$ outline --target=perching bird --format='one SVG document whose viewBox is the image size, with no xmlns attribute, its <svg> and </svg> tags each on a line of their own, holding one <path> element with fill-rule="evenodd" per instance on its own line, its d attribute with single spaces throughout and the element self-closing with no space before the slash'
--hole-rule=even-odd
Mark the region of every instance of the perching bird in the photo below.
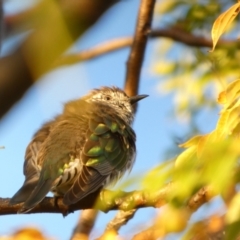
<svg viewBox="0 0 240 240">
<path fill-rule="evenodd" d="M 107 184 L 118 180 L 126 171 L 131 169 L 135 159 L 136 148 L 135 145 L 135 134 L 131 126 L 134 117 L 133 106 L 136 102 L 148 96 L 146 95 L 139 95 L 132 97 L 128 97 L 125 92 L 116 87 L 101 87 L 103 88 L 93 90 L 87 95 L 77 100 L 71 101 L 66 104 L 64 108 L 64 112 L 53 120 L 45 124 L 34 136 L 26 150 L 24 168 L 25 181 L 23 185 L 15 195 L 10 199 L 10 204 L 24 203 L 19 212 L 28 212 L 43 200 L 43 199 L 49 191 L 53 192 L 55 196 L 63 196 L 63 200 L 64 204 L 69 205 L 73 204 L 85 197 L 89 194 L 98 190 Z"/>
</svg>

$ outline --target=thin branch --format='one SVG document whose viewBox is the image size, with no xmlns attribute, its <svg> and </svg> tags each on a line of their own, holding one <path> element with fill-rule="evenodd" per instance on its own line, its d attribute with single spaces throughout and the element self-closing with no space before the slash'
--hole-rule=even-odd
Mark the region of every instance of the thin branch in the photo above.
<svg viewBox="0 0 240 240">
<path fill-rule="evenodd" d="M 141 0 L 141 2 L 137 19 L 137 23 L 135 32 L 134 39 L 129 58 L 127 62 L 127 69 L 125 81 L 125 88 L 126 93 L 130 96 L 136 95 L 138 93 L 139 79 L 143 60 L 147 41 L 149 32 L 151 28 L 151 24 L 153 15 L 153 11 L 155 3 L 155 0 Z"/>
<path fill-rule="evenodd" d="M 212 199 L 215 195 L 211 187 L 209 186 L 205 186 L 207 187 L 202 187 L 196 194 L 191 197 L 188 203 L 188 208 L 193 212 L 195 211 L 204 204 Z"/>
<path fill-rule="evenodd" d="M 65 55 L 61 57 L 54 63 L 53 68 L 58 67 L 60 67 L 64 65 L 68 65 L 80 62 L 81 61 L 90 60 L 94 58 L 100 57 L 101 55 L 121 49 L 132 45 L 133 39 L 130 37 L 124 37 L 122 38 L 114 39 L 100 44 L 90 49 L 81 52 L 77 54 L 73 54 Z"/>
<path fill-rule="evenodd" d="M 137 209 L 131 209 L 133 210 L 125 211 L 121 211 L 123 210 L 118 211 L 118 212 L 114 218 L 107 224 L 106 229 L 105 231 L 109 231 L 114 230 L 117 232 L 122 226 L 127 224 L 127 222 L 133 218 L 135 214 Z"/>
<path fill-rule="evenodd" d="M 155 29 L 150 32 L 149 35 L 152 38 L 165 37 L 192 47 L 207 47 L 212 48 L 212 40 L 208 38 L 202 36 L 198 36 L 185 31 L 179 28 L 175 27 L 169 27 L 171 28 L 159 29 Z M 235 46 L 239 46 L 240 42 L 237 40 L 220 40 L 218 44 L 219 48 Z"/>
<path fill-rule="evenodd" d="M 83 210 L 80 215 L 79 220 L 75 228 L 71 237 L 71 240 L 88 239 L 89 234 L 90 234 L 95 222 L 99 212 L 93 209 L 85 209 L 87 210 Z"/>
<path fill-rule="evenodd" d="M 123 225 L 126 225 L 134 216 L 137 210 L 138 209 L 133 209 L 131 210 L 125 211 L 121 210 L 117 212 L 116 216 L 108 223 L 106 227 L 105 232 L 106 233 L 110 231 L 115 231 L 117 233 Z"/>
<path fill-rule="evenodd" d="M 114 235 L 116 239 L 116 237 L 118 234 L 119 229 L 124 225 L 128 223 L 129 220 L 133 218 L 137 210 L 138 209 L 131 209 L 133 210 L 123 211 L 121 210 L 117 212 L 116 216 L 108 223 L 102 236 L 96 240 L 103 240 L 108 238 L 108 236 L 112 234 L 113 235 Z"/>
</svg>

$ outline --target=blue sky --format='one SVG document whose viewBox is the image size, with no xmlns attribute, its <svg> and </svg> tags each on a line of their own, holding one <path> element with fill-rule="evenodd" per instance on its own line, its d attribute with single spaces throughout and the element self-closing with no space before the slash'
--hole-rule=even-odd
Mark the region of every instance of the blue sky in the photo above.
<svg viewBox="0 0 240 240">
<path fill-rule="evenodd" d="M 124 49 L 103 56 L 97 59 L 56 70 L 42 77 L 9 112 L 0 123 L 0 146 L 5 145 L 5 149 L 0 151 L 1 166 L 0 185 L 1 197 L 11 197 L 19 188 L 22 184 L 24 179 L 22 171 L 25 149 L 35 131 L 45 122 L 49 120 L 61 112 L 63 104 L 69 100 L 78 98 L 87 93 L 90 89 L 102 86 L 108 86 L 115 85 L 123 88 L 127 59 L 130 49 Z M 148 42 L 145 60 L 142 70 L 139 93 L 151 95 L 140 103 L 133 127 L 137 135 L 137 159 L 130 176 L 142 175 L 148 170 L 164 160 L 164 150 L 172 144 L 171 133 L 179 130 L 174 119 L 170 118 L 168 114 L 172 106 L 172 96 L 161 96 L 157 91 L 158 77 L 153 75 L 151 68 L 154 54 L 156 39 Z M 107 40 L 123 36 L 129 36 L 133 35 L 139 2 L 138 0 L 120 1 L 106 13 L 95 26 L 85 34 L 71 51 L 77 51 L 85 49 Z M 62 240 L 69 238 L 79 216 L 79 211 L 64 218 L 59 214 L 38 214 L 1 216 L 0 221 L 0 235 L 9 234 L 14 230 L 26 226 L 36 226 L 49 236 Z M 128 236 L 150 225 L 157 211 L 151 208 L 139 210 L 129 224 L 121 230 L 121 234 Z M 111 212 L 107 214 L 101 213 L 94 229 L 94 237 L 99 236 L 108 222 L 112 219 L 116 212 Z M 6 12 L 14 12 L 24 5 L 22 0 L 20 7 L 19 1 L 12 1 L 6 2 Z M 6 54 L 17 40 L 13 39 L 3 45 L 2 54 Z M 214 128 L 214 121 L 210 121 L 206 129 Z M 180 129 L 184 132 L 187 126 L 182 125 Z"/>
</svg>

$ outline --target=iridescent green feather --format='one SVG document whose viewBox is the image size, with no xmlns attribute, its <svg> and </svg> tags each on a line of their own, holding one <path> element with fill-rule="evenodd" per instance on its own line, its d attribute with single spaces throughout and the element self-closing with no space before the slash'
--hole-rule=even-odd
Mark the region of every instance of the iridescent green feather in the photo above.
<svg viewBox="0 0 240 240">
<path fill-rule="evenodd" d="M 109 139 L 106 145 L 105 146 L 105 150 L 108 152 L 112 152 L 118 147 L 117 140 L 115 139 Z"/>
<path fill-rule="evenodd" d="M 94 132 L 96 135 L 100 135 L 106 133 L 108 130 L 109 132 L 109 129 L 105 124 L 101 123 L 100 122 L 94 130 Z"/>
<path fill-rule="evenodd" d="M 103 148 L 102 148 L 99 146 L 95 146 L 89 150 L 86 155 L 90 157 L 93 157 L 98 156 L 102 154 L 103 154 Z"/>
</svg>

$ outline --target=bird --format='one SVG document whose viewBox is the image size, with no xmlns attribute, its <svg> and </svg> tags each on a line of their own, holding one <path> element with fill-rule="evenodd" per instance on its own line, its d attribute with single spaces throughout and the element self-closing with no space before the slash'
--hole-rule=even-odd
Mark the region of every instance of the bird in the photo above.
<svg viewBox="0 0 240 240">
<path fill-rule="evenodd" d="M 133 165 L 135 161 L 136 151 L 136 135 L 131 126 L 134 118 L 134 104 L 140 100 L 145 98 L 149 95 L 138 95 L 129 97 L 124 91 L 115 86 L 109 87 L 105 86 L 97 89 L 94 89 L 84 96 L 78 99 L 67 102 L 64 106 L 63 112 L 52 120 L 44 124 L 35 134 L 26 149 L 23 170 L 25 176 L 25 180 L 22 186 L 10 200 L 10 205 L 24 203 L 18 213 L 27 213 L 43 200 L 50 191 L 57 197 L 62 196 L 64 205 L 70 205 L 76 203 L 90 194 L 112 183 L 116 183 L 126 172 L 131 171 Z"/>
</svg>

